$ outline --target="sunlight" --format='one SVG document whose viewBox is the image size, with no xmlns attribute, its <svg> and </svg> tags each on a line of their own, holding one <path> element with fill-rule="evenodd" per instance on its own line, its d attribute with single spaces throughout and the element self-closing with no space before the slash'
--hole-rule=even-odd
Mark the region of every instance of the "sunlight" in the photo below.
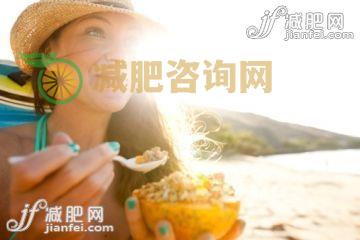
<svg viewBox="0 0 360 240">
<path fill-rule="evenodd" d="M 228 93 L 223 89 L 218 89 L 207 92 L 201 91 L 201 86 L 205 79 L 198 79 L 198 89 L 197 94 L 179 96 L 180 100 L 196 104 L 249 112 L 265 115 L 278 120 L 306 125 L 351 135 L 360 136 L 360 129 L 357 125 L 360 121 L 360 115 L 353 112 L 357 110 L 358 90 L 360 86 L 360 82 L 355 80 L 353 70 L 358 68 L 356 56 L 360 54 L 358 39 L 337 41 L 282 41 L 281 30 L 284 20 L 275 25 L 271 37 L 260 41 L 251 40 L 246 38 L 245 31 L 248 26 L 259 24 L 261 16 L 266 9 L 272 10 L 277 5 L 266 1 L 247 2 L 246 7 L 242 2 L 229 0 L 208 2 L 187 0 L 181 1 L 172 0 L 168 1 L 158 0 L 151 1 L 143 0 L 135 0 L 134 4 L 137 10 L 165 26 L 172 35 L 172 40 L 166 44 L 162 42 L 150 48 L 145 45 L 141 48 L 142 56 L 151 56 L 163 54 L 163 59 L 164 70 L 168 59 L 185 59 L 189 61 L 197 61 L 221 59 L 225 62 L 234 62 L 238 64 L 240 60 L 271 60 L 273 64 L 273 91 L 269 94 L 265 94 L 260 91 L 256 91 L 252 94 Z M 350 31 L 357 29 L 356 10 L 352 7 L 350 2 L 331 2 L 306 0 L 305 2 L 287 4 L 290 11 L 320 10 L 325 12 L 346 9 L 346 29 Z M 7 4 L 8 10 L 2 14 L 4 21 L 0 32 L 3 44 L 3 50 L 0 54 L 1 59 L 13 59 L 12 53 L 8 39 L 11 27 L 24 6 L 35 1 L 31 0 L 22 0 L 21 3 Z M 162 81 L 165 85 L 164 92 L 168 92 L 169 81 Z M 312 7 L 314 9 L 304 9 L 304 4 Z M 347 91 L 340 91 L 338 87 L 343 87 Z"/>
<path fill-rule="evenodd" d="M 351 69 L 357 69 L 356 55 L 360 54 L 360 50 L 358 40 L 338 41 L 327 40 L 311 41 L 283 41 L 281 29 L 284 23 L 284 19 L 275 26 L 271 38 L 259 41 L 247 39 L 245 33 L 246 27 L 260 23 L 260 18 L 266 9 L 272 10 L 276 5 L 265 1 L 247 2 L 245 9 L 243 2 L 227 0 L 207 2 L 205 6 L 202 1 L 152 1 L 136 0 L 135 5 L 139 11 L 160 22 L 170 31 L 176 40 L 172 42 L 172 50 L 176 59 L 184 58 L 190 61 L 197 61 L 221 59 L 225 62 L 234 62 L 238 64 L 240 60 L 271 60 L 273 64 L 273 92 L 266 94 L 257 90 L 250 94 L 228 93 L 223 89 L 212 90 L 208 92 L 201 91 L 201 85 L 206 79 L 198 79 L 198 89 L 197 94 L 181 96 L 181 101 L 207 106 L 217 107 L 246 112 L 251 112 L 271 117 L 277 120 L 296 123 L 315 127 L 351 135 L 360 136 L 360 129 L 357 124 L 360 120 L 360 115 L 354 113 L 358 97 L 359 81 L 355 81 Z M 354 31 L 356 28 L 356 18 L 357 14 L 349 2 L 330 3 L 323 1 L 313 2 L 309 0 L 304 2 L 288 4 L 289 11 L 304 10 L 302 5 L 307 4 L 315 9 L 327 12 L 336 9 L 347 9 L 346 16 L 346 29 Z M 344 86 L 347 91 L 339 91 L 339 86 Z M 344 59 L 341 61 L 334 61 L 334 59 Z"/>
</svg>

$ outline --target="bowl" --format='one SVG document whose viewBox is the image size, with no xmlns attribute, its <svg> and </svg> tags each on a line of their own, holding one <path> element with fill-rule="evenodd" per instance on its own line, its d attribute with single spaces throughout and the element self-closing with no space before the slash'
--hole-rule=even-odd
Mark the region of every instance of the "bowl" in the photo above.
<svg viewBox="0 0 360 240">
<path fill-rule="evenodd" d="M 177 172 L 167 177 L 159 182 L 149 183 L 134 191 L 133 195 L 139 199 L 143 217 L 148 227 L 154 232 L 159 221 L 163 220 L 167 220 L 171 223 L 176 239 L 188 240 L 198 238 L 202 233 L 210 232 L 218 239 L 224 236 L 231 228 L 237 219 L 240 208 L 240 202 L 234 195 L 233 188 L 224 183 L 223 179 L 220 180 L 221 184 L 216 184 L 213 177 L 207 177 L 204 175 L 190 175 Z M 222 191 L 218 192 L 219 188 L 224 188 L 228 191 Z M 190 184 L 190 188 L 185 186 Z"/>
</svg>

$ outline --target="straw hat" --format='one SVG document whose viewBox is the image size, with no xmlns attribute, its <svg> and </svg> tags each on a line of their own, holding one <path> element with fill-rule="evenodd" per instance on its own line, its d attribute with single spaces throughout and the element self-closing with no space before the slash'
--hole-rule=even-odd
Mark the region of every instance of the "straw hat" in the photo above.
<svg viewBox="0 0 360 240">
<path fill-rule="evenodd" d="M 13 26 L 11 32 L 11 46 L 16 63 L 22 71 L 30 75 L 32 74 L 33 68 L 25 63 L 21 58 L 21 54 L 26 54 L 38 52 L 40 47 L 47 38 L 60 27 L 73 20 L 91 13 L 100 12 L 115 12 L 129 15 L 138 21 L 148 29 L 158 30 L 162 27 L 157 23 L 139 14 L 134 12 L 133 6 L 130 0 L 40 0 L 40 1 L 29 6 L 22 12 Z"/>
</svg>

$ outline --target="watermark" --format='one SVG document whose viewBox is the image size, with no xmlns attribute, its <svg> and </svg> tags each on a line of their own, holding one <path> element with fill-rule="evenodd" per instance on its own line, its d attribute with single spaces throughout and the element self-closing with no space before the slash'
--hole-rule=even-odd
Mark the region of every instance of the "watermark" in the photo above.
<svg viewBox="0 0 360 240">
<path fill-rule="evenodd" d="M 147 92 L 148 93 L 159 93 L 164 91 L 164 86 L 170 86 L 169 93 L 196 93 L 202 77 L 203 77 L 203 90 L 210 91 L 215 88 L 221 87 L 229 93 L 247 93 L 250 88 L 261 88 L 265 94 L 272 91 L 272 61 L 252 61 L 226 62 L 219 59 L 212 61 L 208 60 L 198 61 L 188 61 L 184 59 L 174 60 L 168 60 L 166 64 L 161 61 L 126 61 L 122 59 L 112 59 L 103 64 L 94 65 L 95 81 L 90 83 L 93 90 L 101 92 L 108 89 L 113 91 L 137 93 Z M 22 58 L 25 63 L 34 67 L 40 69 L 37 80 L 37 83 L 40 94 L 49 102 L 55 104 L 65 104 L 70 102 L 77 97 L 81 89 L 83 83 L 83 79 L 80 68 L 73 62 L 67 59 L 57 58 L 55 52 L 48 55 L 40 53 L 34 53 L 32 54 L 23 54 Z"/>
<path fill-rule="evenodd" d="M 29 204 L 25 204 L 24 208 L 21 212 L 21 218 L 18 222 L 16 219 L 10 219 L 6 225 L 8 231 L 16 233 L 17 232 L 23 232 L 29 229 L 33 221 L 36 214 L 40 211 L 46 211 L 44 222 L 46 223 L 44 231 L 44 234 L 48 234 L 54 232 L 113 232 L 114 228 L 113 225 L 103 225 L 104 219 L 104 210 L 102 206 L 90 206 L 85 209 L 81 206 L 66 206 L 65 208 L 62 206 L 48 206 L 46 199 L 40 199 L 31 206 Z"/>
<path fill-rule="evenodd" d="M 281 18 L 285 18 L 285 24 L 284 26 L 286 33 L 284 40 L 287 41 L 291 39 L 354 39 L 354 32 L 344 32 L 344 14 L 340 12 L 331 12 L 327 13 L 319 12 L 308 12 L 304 13 L 300 12 L 289 13 L 286 6 L 279 6 L 270 14 L 270 10 L 266 10 L 261 18 L 261 24 L 259 28 L 255 26 L 251 26 L 247 28 L 246 33 L 247 37 L 253 39 L 262 39 L 268 37 L 272 31 L 276 22 Z"/>
<path fill-rule="evenodd" d="M 57 58 L 55 53 L 51 53 L 47 55 L 42 53 L 34 53 L 30 54 L 22 54 L 22 60 L 27 64 L 35 68 L 40 69 L 37 80 L 38 89 L 41 96 L 49 102 L 53 104 L 65 104 L 70 102 L 76 98 L 80 92 L 83 82 L 83 77 L 79 67 L 73 62 L 67 59 L 63 58 Z"/>
<path fill-rule="evenodd" d="M 101 92 L 107 89 L 124 92 L 128 90 L 134 93 L 140 93 L 144 92 L 153 93 L 158 93 L 163 91 L 165 81 L 170 81 L 170 93 L 196 93 L 200 79 L 203 76 L 203 90 L 209 91 L 217 87 L 222 87 L 229 93 L 236 93 L 234 92 L 246 93 L 250 87 L 256 88 L 261 87 L 264 93 L 270 93 L 272 89 L 272 61 L 241 61 L 238 65 L 234 62 L 225 62 L 219 59 L 214 61 L 205 60 L 202 62 L 181 60 L 168 60 L 166 66 L 169 69 L 164 70 L 164 64 L 160 61 L 132 61 L 128 63 L 124 60 L 113 59 L 109 64 L 96 65 L 97 78 L 92 88 Z"/>
</svg>

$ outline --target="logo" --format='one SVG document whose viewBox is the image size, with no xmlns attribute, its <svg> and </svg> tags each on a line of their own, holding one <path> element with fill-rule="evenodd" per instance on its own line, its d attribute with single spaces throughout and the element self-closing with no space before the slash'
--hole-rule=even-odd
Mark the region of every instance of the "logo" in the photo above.
<svg viewBox="0 0 360 240">
<path fill-rule="evenodd" d="M 33 208 L 30 208 L 30 204 L 25 204 L 24 208 L 21 212 L 22 215 L 20 221 L 14 220 L 16 219 L 11 219 L 7 222 L 6 226 L 8 231 L 13 232 L 22 232 L 28 229 L 31 225 L 34 219 L 35 215 L 35 213 L 46 208 L 47 208 L 48 205 L 46 200 L 45 199 L 41 199 L 37 201 L 36 201 L 32 207 Z"/>
<path fill-rule="evenodd" d="M 91 86 L 95 91 L 102 92 L 109 89 L 113 92 L 150 93 L 158 93 L 166 90 L 172 93 L 195 93 L 200 87 L 206 91 L 210 91 L 216 88 L 221 88 L 229 93 L 235 93 L 235 92 L 246 93 L 252 86 L 255 90 L 260 85 L 266 94 L 271 92 L 272 65 L 271 61 L 252 61 L 226 62 L 220 59 L 199 61 L 188 61 L 184 59 L 172 60 L 168 60 L 165 67 L 161 61 L 135 61 L 127 62 L 123 59 L 112 59 L 108 62 L 95 65 L 93 71 L 95 81 L 91 81 Z M 38 89 L 42 97 L 49 102 L 55 104 L 64 104 L 68 103 L 77 97 L 81 89 L 83 82 L 83 78 L 80 69 L 76 64 L 69 60 L 56 57 L 55 52 L 48 55 L 41 53 L 34 53 L 32 54 L 23 54 L 22 58 L 27 64 L 40 69 L 37 80 Z M 263 19 L 262 27 L 256 33 L 251 33 L 252 37 L 259 36 L 264 37 L 269 35 L 276 19 L 282 16 L 286 13 L 286 9 L 279 7 L 269 18 Z M 199 87 L 201 77 L 203 77 L 205 84 Z M 165 71 L 162 70 L 167 67 Z"/>
<path fill-rule="evenodd" d="M 264 16 L 260 19 L 262 20 L 261 25 L 259 29 L 258 28 L 254 26 L 250 26 L 246 31 L 246 33 L 249 38 L 256 39 L 261 39 L 267 37 L 271 32 L 274 26 L 276 20 L 283 16 L 286 16 L 288 11 L 286 7 L 284 6 L 280 6 L 275 9 L 271 15 L 269 10 L 264 11 Z"/>
<path fill-rule="evenodd" d="M 20 221 L 13 219 L 8 220 L 6 226 L 8 231 L 13 232 L 14 236 L 18 232 L 24 232 L 30 227 L 33 222 L 36 213 L 43 209 L 46 212 L 44 220 L 46 224 L 43 234 L 47 234 L 57 232 L 113 232 L 114 228 L 113 225 L 101 225 L 104 221 L 104 210 L 102 206 L 89 206 L 85 209 L 81 206 L 72 206 L 70 205 L 65 207 L 61 206 L 48 206 L 46 199 L 40 199 L 34 203 L 32 207 L 27 203 L 21 213 L 21 217 Z"/>
<path fill-rule="evenodd" d="M 42 53 L 34 53 L 30 54 L 22 54 L 22 58 L 25 62 L 27 64 L 40 69 L 37 80 L 38 88 L 41 95 L 44 98 L 49 102 L 55 104 L 64 104 L 68 103 L 73 100 L 77 97 L 82 87 L 83 79 L 81 72 L 78 66 L 73 62 L 69 60 L 61 58 L 57 58 L 55 53 L 51 53 L 47 55 Z"/>
<path fill-rule="evenodd" d="M 344 32 L 344 14 L 339 12 L 330 12 L 326 14 L 322 12 L 312 12 L 300 13 L 302 12 L 289 13 L 289 12 L 286 6 L 279 6 L 270 14 L 270 10 L 266 10 L 261 18 L 261 24 L 259 28 L 255 26 L 251 26 L 246 29 L 246 34 L 249 39 L 262 39 L 269 36 L 278 20 L 283 17 L 285 21 L 284 27 L 286 31 L 285 41 L 292 39 L 354 39 L 354 32 Z"/>
</svg>

